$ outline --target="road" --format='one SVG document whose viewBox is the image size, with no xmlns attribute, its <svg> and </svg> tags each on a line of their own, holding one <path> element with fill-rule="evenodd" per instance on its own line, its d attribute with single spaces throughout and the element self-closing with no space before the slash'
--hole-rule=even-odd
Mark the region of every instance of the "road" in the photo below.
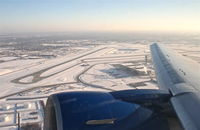
<svg viewBox="0 0 200 130">
<path fill-rule="evenodd" d="M 75 60 L 77 60 L 83 57 L 90 55 L 99 51 L 108 48 L 106 47 L 102 48 L 99 49 L 85 54 L 71 59 L 53 66 L 49 67 L 33 73 L 31 74 L 26 75 L 15 79 L 10 82 L 21 84 L 30 84 L 35 83 L 42 80 L 57 74 L 61 72 L 71 68 L 81 63 L 76 64 L 65 69 L 58 72 L 54 73 L 50 75 L 41 77 L 42 73 L 43 73 L 50 70 L 51 69 L 58 66 L 71 62 Z M 25 83 L 20 81 L 21 80 L 27 77 L 30 77 L 28 76 L 33 76 L 32 82 Z"/>
</svg>

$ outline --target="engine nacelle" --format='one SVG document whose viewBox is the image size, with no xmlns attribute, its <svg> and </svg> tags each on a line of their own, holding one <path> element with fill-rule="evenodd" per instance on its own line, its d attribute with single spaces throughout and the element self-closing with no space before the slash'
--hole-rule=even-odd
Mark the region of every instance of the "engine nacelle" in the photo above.
<svg viewBox="0 0 200 130">
<path fill-rule="evenodd" d="M 48 98 L 45 110 L 45 114 L 44 129 L 47 130 L 138 130 L 136 129 L 145 130 L 145 129 L 152 130 L 165 130 L 169 129 L 167 121 L 160 113 L 143 105 L 137 104 L 142 101 L 145 102 L 144 98 L 147 93 L 142 92 L 138 95 L 139 96 L 135 95 L 135 101 L 134 98 L 130 96 L 131 101 L 125 101 L 129 99 L 126 95 L 127 91 L 111 92 L 112 93 L 104 92 L 86 92 L 80 91 L 82 92 L 68 92 L 56 94 L 52 95 Z M 168 94 L 164 93 L 166 95 L 164 96 L 165 100 Z M 159 94 L 163 96 L 163 93 Z M 166 102 L 161 100 L 160 102 Z M 133 91 L 134 96 L 134 90 L 130 90 Z"/>
</svg>

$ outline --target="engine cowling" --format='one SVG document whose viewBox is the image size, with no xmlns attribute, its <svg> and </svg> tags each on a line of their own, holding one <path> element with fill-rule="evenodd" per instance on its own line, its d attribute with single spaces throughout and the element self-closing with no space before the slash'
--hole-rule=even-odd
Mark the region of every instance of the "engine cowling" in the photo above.
<svg viewBox="0 0 200 130">
<path fill-rule="evenodd" d="M 56 94 L 52 95 L 48 98 L 45 110 L 45 114 L 44 129 L 47 130 L 132 130 L 139 129 L 146 130 L 144 129 L 153 130 L 160 129 L 164 130 L 168 128 L 167 120 L 162 116 L 153 110 L 145 107 L 139 104 L 132 102 L 123 101 L 124 95 L 124 91 L 117 93 L 118 97 L 117 98 L 116 93 L 98 92 L 86 92 L 80 91 L 82 92 L 69 92 Z M 120 95 L 122 95 L 122 99 L 120 99 Z"/>
</svg>

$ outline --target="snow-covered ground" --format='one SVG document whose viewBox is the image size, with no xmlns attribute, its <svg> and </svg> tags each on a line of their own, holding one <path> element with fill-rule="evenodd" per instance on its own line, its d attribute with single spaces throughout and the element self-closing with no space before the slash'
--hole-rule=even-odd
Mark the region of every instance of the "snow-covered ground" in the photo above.
<svg viewBox="0 0 200 130">
<path fill-rule="evenodd" d="M 0 63 L 0 79 L 1 83 L 0 92 L 0 98 L 5 100 L 7 98 L 14 96 L 22 97 L 22 95 L 31 96 L 35 96 L 44 94 L 47 96 L 53 93 L 58 92 L 64 91 L 87 90 L 98 90 L 100 89 L 108 91 L 112 91 L 125 89 L 152 88 L 157 88 L 156 80 L 155 78 L 154 71 L 151 64 L 151 58 L 149 50 L 149 44 L 138 44 L 118 43 L 116 44 L 102 45 L 96 46 L 87 50 L 81 51 L 78 53 L 71 53 L 67 55 L 51 59 L 26 59 L 28 60 L 16 59 Z M 171 47 L 184 55 L 189 57 L 198 62 L 200 62 L 200 58 L 199 56 L 200 50 L 198 45 L 189 44 L 185 45 L 173 44 L 169 46 Z M 51 89 L 51 91 L 47 92 L 46 88 L 47 89 Z M 40 92 L 35 93 L 35 92 L 40 90 Z M 46 91 L 43 93 L 43 89 Z M 29 93 L 28 95 L 25 93 Z"/>
<path fill-rule="evenodd" d="M 31 122 L 41 122 L 41 112 L 36 108 L 32 108 L 35 106 L 33 101 L 37 100 L 41 100 L 45 102 L 48 96 L 55 93 L 70 91 L 112 91 L 130 89 L 158 89 L 154 72 L 151 61 L 151 57 L 149 49 L 149 44 L 133 43 L 118 43 L 112 42 L 109 44 L 102 44 L 87 48 L 75 47 L 80 52 L 68 52 L 68 54 L 63 56 L 59 56 L 55 58 L 48 59 L 38 58 L 32 59 L 30 58 L 26 59 L 14 57 L 1 57 L 1 60 L 5 61 L 0 63 L 0 99 L 2 103 L 0 103 L 0 126 L 13 128 L 16 127 L 16 121 L 13 119 L 18 119 L 15 114 L 19 105 L 24 107 L 19 115 L 21 117 L 19 121 L 23 124 L 27 121 L 34 120 Z M 171 47 L 186 56 L 200 63 L 200 46 L 195 44 L 170 44 Z M 44 43 L 43 46 L 55 46 L 58 44 L 52 44 Z M 62 46 L 64 44 L 59 42 L 58 46 Z M 25 112 L 23 110 L 31 108 L 32 109 Z M 33 111 L 34 115 L 29 113 Z M 13 113 L 9 114 L 5 115 L 5 113 Z M 72 41 L 76 43 L 78 41 Z M 68 46 L 65 43 L 64 46 Z M 26 117 L 30 117 L 27 120 Z"/>
<path fill-rule="evenodd" d="M 43 123 L 44 111 L 43 105 L 41 101 L 28 101 L 24 102 L 20 101 L 18 103 L 14 102 L 5 102 L 0 104 L 0 129 L 7 130 L 5 129 L 12 130 L 17 130 L 19 125 L 21 129 L 26 129 L 28 126 L 29 128 L 30 129 L 34 128 L 35 125 L 36 127 L 41 129 L 42 123 Z"/>
</svg>

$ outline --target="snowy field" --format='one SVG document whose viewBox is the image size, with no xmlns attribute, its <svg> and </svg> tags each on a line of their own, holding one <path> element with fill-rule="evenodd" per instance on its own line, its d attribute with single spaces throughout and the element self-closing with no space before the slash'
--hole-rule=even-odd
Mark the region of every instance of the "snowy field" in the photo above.
<svg viewBox="0 0 200 130">
<path fill-rule="evenodd" d="M 68 91 L 84 90 L 101 91 L 113 91 L 127 89 L 139 89 L 143 88 L 148 89 L 157 89 L 157 86 L 154 72 L 151 61 L 151 57 L 149 49 L 149 44 L 138 44 L 119 43 L 117 44 L 101 45 L 93 47 L 84 51 L 80 49 L 80 53 L 71 53 L 67 55 L 49 59 L 26 59 L 1 57 L 7 61 L 0 63 L 0 79 L 1 83 L 0 92 L 1 90 L 0 96 L 1 100 L 14 99 L 20 99 L 31 98 L 35 97 L 37 99 L 40 97 L 46 97 L 51 94 L 59 92 Z M 200 50 L 198 45 L 189 44 L 180 46 L 180 44 L 174 44 L 169 46 L 182 54 L 200 63 L 200 58 L 199 56 Z"/>
<path fill-rule="evenodd" d="M 38 104 L 38 101 L 42 101 L 44 105 L 48 96 L 55 93 L 70 91 L 113 91 L 129 89 L 158 89 L 154 71 L 152 64 L 150 51 L 149 50 L 149 46 L 152 42 L 148 41 L 118 42 L 109 41 L 105 42 L 100 42 L 88 40 L 59 40 L 55 43 L 41 43 L 42 46 L 47 47 L 54 48 L 50 51 L 46 51 L 43 53 L 34 51 L 22 50 L 24 51 L 17 50 L 14 52 L 7 47 L 0 48 L 0 101 L 0 127 L 7 129 L 13 128 L 13 129 L 17 128 L 16 124 L 18 124 L 17 119 L 23 125 L 24 122 L 40 124 L 43 116 L 41 104 L 39 108 L 33 108 L 39 105 L 32 105 L 34 104 Z M 200 44 L 174 43 L 166 45 L 185 56 L 190 58 L 199 63 L 200 63 Z M 23 109 L 17 106 L 21 104 L 25 108 Z M 31 116 L 30 112 L 34 112 Z M 22 111 L 18 112 L 20 108 Z"/>
<path fill-rule="evenodd" d="M 86 90 L 103 91 L 114 91 L 118 90 L 127 89 L 150 88 L 157 88 L 155 79 L 151 65 L 151 61 L 150 56 L 148 49 L 148 45 L 142 44 L 133 44 L 119 43 L 117 44 L 101 45 L 91 48 L 86 51 L 80 51 L 80 53 L 73 53 L 55 58 L 51 59 L 27 59 L 24 63 L 21 59 L 12 61 L 7 61 L 0 64 L 1 76 L 0 78 L 2 87 L 0 87 L 1 95 L 1 100 L 4 97 L 8 98 L 15 97 L 21 98 L 26 95 L 26 97 L 47 96 L 53 93 L 64 91 Z M 149 59 L 145 59 L 145 54 L 146 56 Z M 148 72 L 147 71 L 151 72 L 151 76 Z"/>
</svg>

